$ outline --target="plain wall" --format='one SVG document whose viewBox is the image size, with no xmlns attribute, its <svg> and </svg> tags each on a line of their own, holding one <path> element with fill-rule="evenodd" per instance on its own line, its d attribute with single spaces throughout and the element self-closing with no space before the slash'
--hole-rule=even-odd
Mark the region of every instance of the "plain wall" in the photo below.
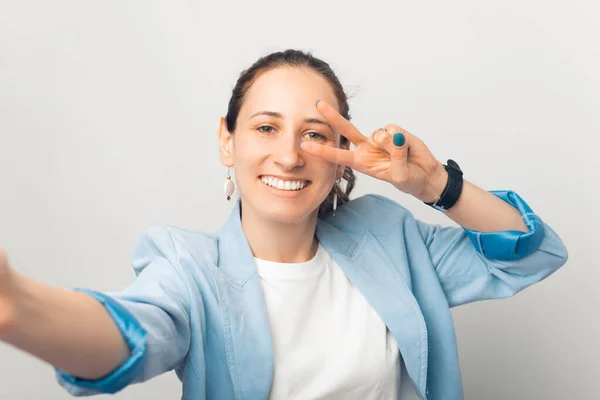
<svg viewBox="0 0 600 400">
<path fill-rule="evenodd" d="M 510 299 L 483 302 L 454 309 L 466 399 L 599 399 L 600 347 L 600 271 L 598 252 L 599 152 L 600 68 L 598 3 L 578 1 L 438 1 L 298 2 L 101 1 L 0 1 L 0 245 L 6 248 L 15 269 L 53 285 L 120 291 L 134 279 L 129 259 L 137 238 L 149 225 L 166 223 L 203 231 L 217 231 L 231 210 L 222 193 L 226 170 L 218 159 L 216 132 L 238 74 L 263 54 L 291 47 L 310 51 L 329 62 L 351 94 L 352 121 L 365 134 L 390 122 L 401 125 L 425 141 L 438 160 L 457 159 L 467 179 L 486 189 L 513 189 L 563 238 L 571 258 L 556 274 Z M 53 368 L 6 345 L 0 343 L 0 399 L 65 399 L 68 394 L 55 382 Z M 353 197 L 370 192 L 383 194 L 405 205 L 419 218 L 429 223 L 455 224 L 445 216 L 383 182 L 361 175 Z M 173 372 L 129 388 L 111 398 L 120 399 L 180 399 L 180 384 Z"/>
</svg>

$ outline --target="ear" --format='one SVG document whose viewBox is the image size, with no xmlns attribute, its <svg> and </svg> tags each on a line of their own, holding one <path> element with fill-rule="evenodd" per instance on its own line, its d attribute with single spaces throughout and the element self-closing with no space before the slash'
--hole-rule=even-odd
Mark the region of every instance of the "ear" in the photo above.
<svg viewBox="0 0 600 400">
<path fill-rule="evenodd" d="M 234 166 L 233 157 L 233 135 L 228 131 L 225 117 L 221 117 L 219 126 L 218 137 L 220 156 L 221 161 L 225 166 L 230 167 Z"/>
</svg>

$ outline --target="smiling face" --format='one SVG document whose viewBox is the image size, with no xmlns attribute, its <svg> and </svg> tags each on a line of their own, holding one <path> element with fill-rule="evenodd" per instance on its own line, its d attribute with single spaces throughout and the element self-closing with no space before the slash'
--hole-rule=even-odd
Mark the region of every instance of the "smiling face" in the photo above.
<svg viewBox="0 0 600 400">
<path fill-rule="evenodd" d="M 316 100 L 324 100 L 338 108 L 338 102 L 330 83 L 320 75 L 308 68 L 279 67 L 260 74 L 252 85 L 244 100 L 238 116 L 235 132 L 229 133 L 223 118 L 219 135 L 222 162 L 228 166 L 234 166 L 236 182 L 241 195 L 244 214 L 250 212 L 260 219 L 283 223 L 297 223 L 316 218 L 319 206 L 329 194 L 335 181 L 343 173 L 343 167 L 307 154 L 300 149 L 300 141 L 313 141 L 326 146 L 338 146 L 340 138 L 329 125 L 315 107 Z"/>
</svg>

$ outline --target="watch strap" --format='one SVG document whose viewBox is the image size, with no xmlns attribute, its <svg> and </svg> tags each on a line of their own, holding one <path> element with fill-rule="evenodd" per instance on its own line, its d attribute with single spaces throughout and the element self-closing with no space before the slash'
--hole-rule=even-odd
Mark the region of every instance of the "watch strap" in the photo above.
<svg viewBox="0 0 600 400">
<path fill-rule="evenodd" d="M 463 182 L 463 175 L 462 171 L 458 165 L 454 160 L 449 159 L 444 167 L 448 174 L 448 179 L 445 187 L 437 201 L 433 203 L 423 202 L 426 204 L 440 211 L 445 212 L 455 205 L 459 198 L 462 192 Z"/>
</svg>

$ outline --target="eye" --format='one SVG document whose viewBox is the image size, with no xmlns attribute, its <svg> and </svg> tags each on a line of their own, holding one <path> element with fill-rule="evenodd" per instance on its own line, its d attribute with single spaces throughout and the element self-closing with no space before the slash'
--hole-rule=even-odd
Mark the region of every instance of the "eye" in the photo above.
<svg viewBox="0 0 600 400">
<path fill-rule="evenodd" d="M 257 128 L 261 133 L 267 134 L 269 134 L 273 133 L 273 127 L 266 125 L 264 125 Z"/>
<path fill-rule="evenodd" d="M 307 134 L 304 135 L 309 137 L 308 138 L 311 140 L 326 141 L 327 141 L 328 137 L 323 134 L 322 134 L 318 132 L 313 131 L 305 133 Z"/>
</svg>

